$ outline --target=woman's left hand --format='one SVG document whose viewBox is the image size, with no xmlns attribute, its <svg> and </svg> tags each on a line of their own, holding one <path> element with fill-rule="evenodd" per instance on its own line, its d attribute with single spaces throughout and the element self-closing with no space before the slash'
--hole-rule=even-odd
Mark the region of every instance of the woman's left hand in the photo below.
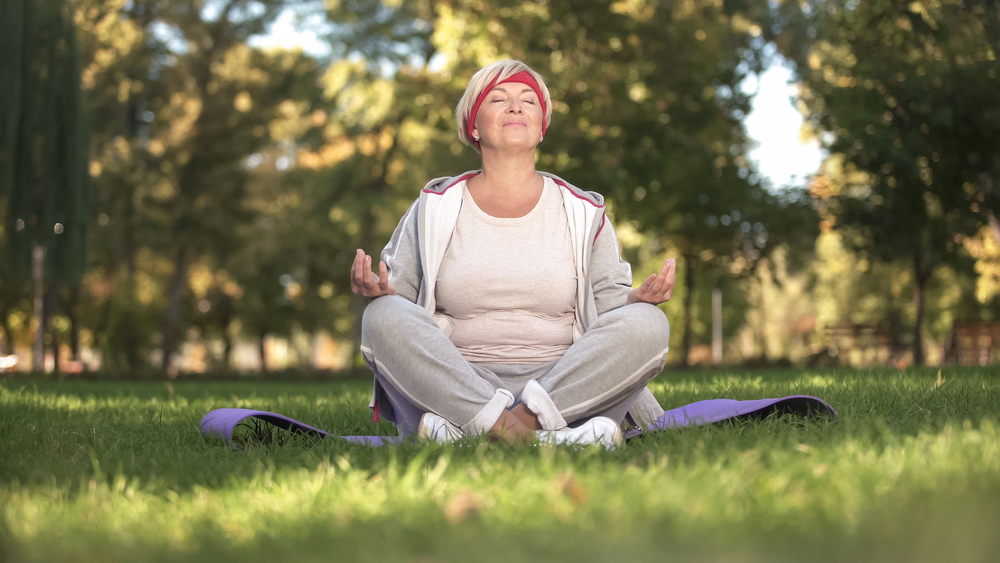
<svg viewBox="0 0 1000 563">
<path fill-rule="evenodd" d="M 676 273 L 676 260 L 671 258 L 666 260 L 664 266 L 658 274 L 652 274 L 638 287 L 631 289 L 626 304 L 643 303 L 658 305 L 670 299 L 675 285 Z"/>
</svg>

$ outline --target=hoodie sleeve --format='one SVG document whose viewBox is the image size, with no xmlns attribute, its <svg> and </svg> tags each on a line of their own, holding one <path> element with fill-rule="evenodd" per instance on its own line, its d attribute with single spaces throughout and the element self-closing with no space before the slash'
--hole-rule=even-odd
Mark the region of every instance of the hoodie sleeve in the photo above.
<svg viewBox="0 0 1000 563">
<path fill-rule="evenodd" d="M 621 257 L 620 246 L 614 229 L 607 217 L 603 216 L 603 222 L 594 244 L 591 257 L 590 275 L 598 316 L 624 305 L 632 286 L 632 276 L 630 264 Z"/>
<path fill-rule="evenodd" d="M 422 277 L 417 236 L 417 224 L 419 200 L 416 200 L 410 207 L 400 220 L 391 238 L 381 253 L 381 260 L 385 262 L 388 270 L 390 281 L 395 284 L 396 294 L 412 302 L 416 302 Z"/>
</svg>

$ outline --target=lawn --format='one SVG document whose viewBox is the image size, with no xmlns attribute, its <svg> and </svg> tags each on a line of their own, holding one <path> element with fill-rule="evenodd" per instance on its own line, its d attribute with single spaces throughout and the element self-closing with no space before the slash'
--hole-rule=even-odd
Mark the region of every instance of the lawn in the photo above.
<svg viewBox="0 0 1000 563">
<path fill-rule="evenodd" d="M 370 388 L 367 382 L 228 383 L 96 382 L 0 380 L 0 561 L 276 561 L 647 561 L 995 561 L 1000 553 L 1000 372 L 992 368 L 894 371 L 803 370 L 663 373 L 652 388 L 666 409 L 709 398 L 755 399 L 802 393 L 823 397 L 842 414 L 833 422 L 784 418 L 662 432 L 639 439 L 612 453 L 594 448 L 508 447 L 481 441 L 454 446 L 412 445 L 372 449 L 335 440 L 316 442 L 290 436 L 240 453 L 199 435 L 198 420 L 215 407 L 241 407 L 275 411 L 327 430 L 345 434 L 392 434 L 392 425 L 372 422 L 367 406 Z"/>
</svg>

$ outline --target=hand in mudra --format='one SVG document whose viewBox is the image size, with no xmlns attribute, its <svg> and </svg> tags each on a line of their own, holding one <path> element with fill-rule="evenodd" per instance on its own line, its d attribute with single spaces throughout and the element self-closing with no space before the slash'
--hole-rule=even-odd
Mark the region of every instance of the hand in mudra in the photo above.
<svg viewBox="0 0 1000 563">
<path fill-rule="evenodd" d="M 351 288 L 354 293 L 367 297 L 374 298 L 386 295 L 396 295 L 395 286 L 389 279 L 386 264 L 380 260 L 379 265 L 379 275 L 375 275 L 372 271 L 372 258 L 358 248 L 351 270 Z"/>
<path fill-rule="evenodd" d="M 670 299 L 675 285 L 676 275 L 676 261 L 672 258 L 666 260 L 661 272 L 648 276 L 640 286 L 632 289 L 628 296 L 626 304 L 639 303 L 648 303 L 654 305 L 658 305 Z"/>
</svg>

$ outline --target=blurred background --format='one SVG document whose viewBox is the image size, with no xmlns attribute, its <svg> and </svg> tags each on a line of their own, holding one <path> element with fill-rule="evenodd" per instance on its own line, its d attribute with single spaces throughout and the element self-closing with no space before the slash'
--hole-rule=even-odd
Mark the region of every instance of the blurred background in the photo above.
<svg viewBox="0 0 1000 563">
<path fill-rule="evenodd" d="M 383 0 L 2 0 L 0 15 L 0 369 L 133 376 L 258 373 L 357 374 L 360 314 L 368 301 L 351 294 L 347 275 L 356 248 L 376 255 L 427 179 L 479 168 L 479 154 L 457 142 L 454 108 L 473 72 L 504 57 L 524 60 L 544 76 L 553 96 L 553 123 L 537 154 L 537 166 L 606 196 L 626 256 L 639 280 L 677 256 L 679 285 L 665 309 L 672 324 L 671 362 L 675 367 L 719 364 L 829 366 L 941 364 L 985 365 L 996 360 L 1000 325 L 1000 184 L 1000 23 L 997 0 L 890 1 L 690 0 Z"/>
</svg>

